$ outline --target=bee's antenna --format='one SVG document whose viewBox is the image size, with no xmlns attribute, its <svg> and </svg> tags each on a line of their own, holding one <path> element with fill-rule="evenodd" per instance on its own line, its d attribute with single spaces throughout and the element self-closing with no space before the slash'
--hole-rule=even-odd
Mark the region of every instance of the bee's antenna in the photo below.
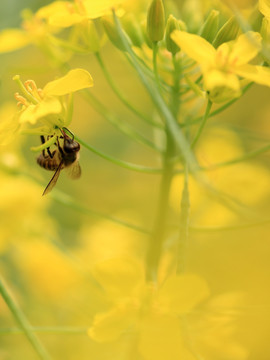
<svg viewBox="0 0 270 360">
<path fill-rule="evenodd" d="M 64 127 L 61 129 L 60 130 L 65 138 L 67 136 L 66 132 L 68 132 L 71 136 L 73 141 L 74 139 L 74 135 L 70 130 L 65 127 Z"/>
</svg>

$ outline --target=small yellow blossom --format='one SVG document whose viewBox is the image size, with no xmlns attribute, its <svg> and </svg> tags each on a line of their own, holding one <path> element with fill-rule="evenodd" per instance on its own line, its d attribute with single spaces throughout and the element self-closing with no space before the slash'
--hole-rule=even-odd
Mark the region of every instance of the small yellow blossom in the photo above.
<svg viewBox="0 0 270 360">
<path fill-rule="evenodd" d="M 240 78 L 255 82 L 262 85 L 270 86 L 270 70 L 262 66 L 254 65 L 248 63 L 255 58 L 259 52 L 261 47 L 261 36 L 257 33 L 251 31 L 239 36 L 237 40 L 221 44 L 216 50 L 209 42 L 199 36 L 181 31 L 174 31 L 171 36 L 178 46 L 191 58 L 199 64 L 203 73 L 205 90 L 209 92 L 210 99 L 215 102 L 224 102 L 241 95 L 241 87 Z"/>
<path fill-rule="evenodd" d="M 87 19 L 93 19 L 98 18 L 109 13 L 111 9 L 117 6 L 123 2 L 123 0 L 101 0 L 97 1 L 87 0 L 74 0 L 73 2 L 61 1 L 56 1 L 46 6 L 39 9 L 37 16 L 41 18 L 46 19 L 49 25 L 54 26 L 61 28 L 69 27 L 80 23 Z"/>
<path fill-rule="evenodd" d="M 90 337 L 97 342 L 115 341 L 124 333 L 130 331 L 138 336 L 138 349 L 145 360 L 163 360 L 167 355 L 170 360 L 182 359 L 195 360 L 185 343 L 183 331 L 180 318 L 188 313 L 198 304 L 209 295 L 208 287 L 205 281 L 195 274 L 173 275 L 166 279 L 164 283 L 157 287 L 150 283 L 146 282 L 142 265 L 134 259 L 115 258 L 97 264 L 93 272 L 95 278 L 103 288 L 111 308 L 106 312 L 97 314 L 91 327 L 88 332 Z"/>
<path fill-rule="evenodd" d="M 14 78 L 18 83 L 23 93 L 23 96 L 18 93 L 15 94 L 15 97 L 18 101 L 18 105 L 22 105 L 22 108 L 19 113 L 18 120 L 20 124 L 30 123 L 31 124 L 36 124 L 39 119 L 41 122 L 42 126 L 35 130 L 35 129 L 30 130 L 31 133 L 44 134 L 50 135 L 54 133 L 57 128 L 61 128 L 68 125 L 71 120 L 68 113 L 68 109 L 66 104 L 62 97 L 71 94 L 76 91 L 93 86 L 93 80 L 90 74 L 85 69 L 73 69 L 64 76 L 56 80 L 47 83 L 42 90 L 37 87 L 34 81 L 29 80 L 22 84 L 18 75 L 17 74 Z"/>
<path fill-rule="evenodd" d="M 54 51 L 49 43 L 49 39 L 48 35 L 56 33 L 60 31 L 56 27 L 48 25 L 45 21 L 35 14 L 32 14 L 30 11 L 26 10 L 23 13 L 23 19 L 22 23 L 21 28 L 6 28 L 0 32 L 0 52 L 9 52 L 17 50 L 31 44 L 34 44 L 43 48 L 48 52 L 48 51 L 52 54 Z"/>
</svg>

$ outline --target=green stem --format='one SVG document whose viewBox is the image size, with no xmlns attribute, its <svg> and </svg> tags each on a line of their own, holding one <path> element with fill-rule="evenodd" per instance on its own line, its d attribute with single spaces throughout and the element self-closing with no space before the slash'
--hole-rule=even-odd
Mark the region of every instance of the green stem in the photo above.
<svg viewBox="0 0 270 360">
<path fill-rule="evenodd" d="M 213 117 L 221 113 L 232 105 L 237 101 L 240 99 L 238 98 L 236 98 L 219 107 L 219 108 L 211 112 L 208 117 L 209 118 Z M 195 124 L 202 121 L 204 117 L 200 117 L 193 120 L 186 124 L 181 124 L 181 127 L 189 126 Z M 245 86 L 245 87 L 242 92 L 242 96 L 245 94 L 254 83 L 252 82 Z"/>
<path fill-rule="evenodd" d="M 270 146 L 269 144 L 261 148 L 250 152 L 246 154 L 241 157 L 227 161 L 222 162 L 214 164 L 208 167 L 203 167 L 200 169 L 210 171 L 220 167 L 232 165 L 249 160 L 261 154 L 270 150 Z"/>
<path fill-rule="evenodd" d="M 88 208 L 83 205 L 78 203 L 74 200 L 68 195 L 63 193 L 56 189 L 50 195 L 51 198 L 55 201 L 61 204 L 69 207 L 73 209 L 81 212 L 88 215 L 94 216 L 111 221 L 112 222 L 133 230 L 134 230 L 143 234 L 149 235 L 150 232 L 146 229 L 142 228 L 141 227 L 127 222 L 118 218 L 113 217 L 113 216 L 98 212 L 94 210 Z"/>
<path fill-rule="evenodd" d="M 16 321 L 25 335 L 27 337 L 33 348 L 41 360 L 51 360 L 50 356 L 44 348 L 43 346 L 36 335 L 32 332 L 31 326 L 23 313 L 13 299 L 10 293 L 7 289 L 2 279 L 0 277 L 0 293 Z"/>
<path fill-rule="evenodd" d="M 159 43 L 157 42 L 153 42 L 153 69 L 156 83 L 160 93 L 162 92 L 162 90 L 159 76 L 158 71 L 157 62 L 157 58 Z"/>
<path fill-rule="evenodd" d="M 105 65 L 103 61 L 100 53 L 96 53 L 95 55 L 100 66 L 109 85 L 116 95 L 127 108 L 137 116 L 141 119 L 143 120 L 147 123 L 154 126 L 160 127 L 160 125 L 147 118 L 146 116 L 139 111 L 131 104 L 129 102 L 120 91 L 117 87 L 115 83 Z"/>
<path fill-rule="evenodd" d="M 206 110 L 201 123 L 193 141 L 191 145 L 191 148 L 194 148 L 198 141 L 201 135 L 206 123 L 209 116 L 210 111 L 212 106 L 212 103 L 209 99 L 207 105 Z"/>
<path fill-rule="evenodd" d="M 103 153 L 85 142 L 77 136 L 73 137 L 83 146 L 90 151 L 99 156 L 109 161 L 114 164 L 122 167 L 127 169 L 143 173 L 154 174 L 159 174 L 163 171 L 162 170 L 158 168 L 152 168 L 135 164 L 123 161 L 110 156 Z"/>
<path fill-rule="evenodd" d="M 90 91 L 86 90 L 84 92 L 85 96 L 91 103 L 91 104 L 100 115 L 102 116 L 109 122 L 119 130 L 123 133 L 139 143 L 140 143 L 149 147 L 156 151 L 162 153 L 162 151 L 157 145 L 153 143 L 138 132 L 130 127 L 126 122 L 121 121 L 114 116 L 113 114 L 108 111 L 105 107 Z M 163 130 L 163 125 L 162 128 Z"/>
<path fill-rule="evenodd" d="M 167 146 L 163 161 L 163 171 L 160 186 L 159 197 L 153 232 L 151 237 L 147 255 L 147 261 L 148 279 L 153 281 L 157 281 L 157 274 L 164 241 L 166 238 L 166 229 L 168 213 L 169 205 L 169 199 L 171 184 L 174 174 L 174 166 L 172 162 L 171 163 L 171 158 L 174 152 L 174 143 L 171 137 L 169 132 L 167 132 Z"/>
<path fill-rule="evenodd" d="M 78 202 L 68 195 L 56 189 L 50 194 L 51 198 L 56 201 L 65 206 L 67 206 L 73 209 L 81 212 L 87 215 L 95 216 L 99 218 L 105 219 L 112 222 L 125 227 L 139 232 L 143 234 L 149 235 L 150 231 L 139 226 L 132 224 L 120 219 L 88 208 Z M 11 175 L 16 176 L 24 176 L 34 181 L 42 186 L 45 185 L 40 180 L 28 173 L 23 171 L 22 169 L 16 169 L 4 166 L 1 163 L 0 169 Z"/>
<path fill-rule="evenodd" d="M 173 79 L 174 83 L 171 90 L 171 99 L 170 108 L 175 118 L 176 120 L 179 112 L 180 102 L 179 96 L 180 84 L 179 78 L 180 80 L 181 70 L 181 66 L 179 66 L 179 63 L 175 55 L 172 56 L 172 57 L 174 68 L 174 74 Z"/>
<path fill-rule="evenodd" d="M 189 234 L 189 224 L 190 202 L 189 195 L 188 172 L 188 168 L 189 167 L 185 166 L 184 179 L 184 184 L 182 194 L 181 204 L 180 223 L 180 234 L 178 246 L 177 272 L 179 273 L 185 271 L 186 263 L 186 257 L 187 249 Z"/>
<path fill-rule="evenodd" d="M 71 335 L 80 334 L 87 334 L 87 328 L 64 327 L 63 327 L 56 327 L 50 326 L 52 327 L 30 327 L 32 333 L 41 333 L 64 334 L 62 335 L 69 334 L 73 334 Z M 0 335 L 18 334 L 22 334 L 23 330 L 19 328 L 0 328 Z"/>
<path fill-rule="evenodd" d="M 170 132 L 171 136 L 174 140 L 175 144 L 180 151 L 187 164 L 189 165 L 190 171 L 196 171 L 198 167 L 197 162 L 191 150 L 188 142 L 178 125 L 176 120 L 158 90 L 156 86 L 153 86 L 152 82 L 144 76 L 144 73 L 136 59 L 132 50 L 130 46 L 124 37 L 123 32 L 119 20 L 114 11 L 113 13 L 116 29 L 118 32 L 119 36 L 122 40 L 123 45 L 130 57 L 130 62 L 134 68 L 137 72 L 143 85 L 144 85 L 161 115 L 164 119 Z"/>
</svg>

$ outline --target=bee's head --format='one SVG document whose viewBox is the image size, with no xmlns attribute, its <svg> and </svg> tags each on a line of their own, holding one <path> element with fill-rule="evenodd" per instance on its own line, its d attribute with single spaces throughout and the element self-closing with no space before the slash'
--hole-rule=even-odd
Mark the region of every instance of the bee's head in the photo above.
<svg viewBox="0 0 270 360">
<path fill-rule="evenodd" d="M 63 148 L 65 153 L 75 153 L 79 151 L 80 149 L 80 144 L 71 138 L 67 136 L 68 137 L 64 137 L 64 144 Z"/>
</svg>

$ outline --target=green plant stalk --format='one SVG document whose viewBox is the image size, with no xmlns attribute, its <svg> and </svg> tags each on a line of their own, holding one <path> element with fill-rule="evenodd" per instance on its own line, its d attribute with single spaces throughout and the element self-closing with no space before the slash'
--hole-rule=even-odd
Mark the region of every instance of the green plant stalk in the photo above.
<svg viewBox="0 0 270 360">
<path fill-rule="evenodd" d="M 162 93 L 162 90 L 159 76 L 158 72 L 157 61 L 157 57 L 159 44 L 156 40 L 154 43 L 153 41 L 153 69 L 156 83 L 160 93 Z"/>
<path fill-rule="evenodd" d="M 190 204 L 189 191 L 188 176 L 189 176 L 188 172 L 188 168 L 189 167 L 185 166 L 184 177 L 184 184 L 182 194 L 181 204 L 180 221 L 180 229 L 178 247 L 177 272 L 178 273 L 184 272 L 186 267 L 186 259 L 189 234 L 189 222 Z"/>
<path fill-rule="evenodd" d="M 154 174 L 158 174 L 162 173 L 162 169 L 156 168 L 152 168 L 135 164 L 134 164 L 117 159 L 111 156 L 105 154 L 88 144 L 81 139 L 77 136 L 74 136 L 75 140 L 77 141 L 83 146 L 90 151 L 99 156 L 109 161 L 114 164 L 127 169 L 143 173 Z"/>
<path fill-rule="evenodd" d="M 84 91 L 85 97 L 87 99 L 99 114 L 101 115 L 109 122 L 123 133 L 128 136 L 132 139 L 155 150 L 159 152 L 163 151 L 156 145 L 142 135 L 138 132 L 130 127 L 128 124 L 123 122 L 116 118 L 113 114 L 108 111 L 105 107 L 90 91 L 86 90 Z"/>
<path fill-rule="evenodd" d="M 91 209 L 79 203 L 71 197 L 68 195 L 56 189 L 53 190 L 55 191 L 51 193 L 50 196 L 53 200 L 65 206 L 67 206 L 77 211 L 79 211 L 84 214 L 94 216 L 100 218 L 105 219 L 114 223 L 139 232 L 142 234 L 149 235 L 150 231 L 139 226 L 134 224 L 129 223 L 125 221 L 107 214 L 101 213 Z"/>
<path fill-rule="evenodd" d="M 132 224 L 123 220 L 104 213 L 99 212 L 95 210 L 89 208 L 79 203 L 70 196 L 57 189 L 53 189 L 55 190 L 49 195 L 53 200 L 65 206 L 69 207 L 82 213 L 88 215 L 95 216 L 99 218 L 105 219 L 114 223 L 141 233 L 142 234 L 149 235 L 151 230 L 146 229 L 134 224 Z M 0 169 L 10 175 L 17 176 L 23 176 L 32 180 L 39 184 L 39 185 L 44 186 L 44 183 L 32 175 L 26 172 L 21 169 L 16 169 L 4 166 L 0 163 Z"/>
<path fill-rule="evenodd" d="M 115 83 L 105 65 L 103 61 L 100 53 L 95 53 L 98 62 L 100 66 L 109 85 L 116 95 L 127 108 L 137 116 L 144 121 L 152 126 L 161 127 L 160 124 L 156 123 L 147 117 L 139 111 L 131 104 L 129 102 L 120 91 L 117 87 Z"/>
<path fill-rule="evenodd" d="M 53 327 L 30 327 L 31 331 L 34 333 L 39 333 L 60 334 L 64 334 L 62 335 L 69 334 L 83 334 L 87 335 L 87 328 L 66 327 L 55 327 L 51 326 Z M 0 328 L 0 336 L 2 335 L 21 334 L 25 332 L 22 329 L 14 327 L 15 328 Z"/>
<path fill-rule="evenodd" d="M 210 110 L 211 112 L 212 103 L 209 99 L 207 105 L 207 106 L 201 123 L 197 132 L 191 145 L 192 150 L 193 149 L 197 143 L 200 138 L 200 137 L 202 133 L 206 123 L 209 116 Z"/>
<path fill-rule="evenodd" d="M 0 293 L 12 314 L 14 318 L 29 341 L 39 358 L 43 360 L 51 360 L 51 358 L 41 343 L 38 338 L 32 331 L 32 329 L 27 319 L 21 310 L 15 302 L 4 284 L 3 280 L 0 277 Z"/>
<path fill-rule="evenodd" d="M 174 140 L 175 144 L 185 160 L 188 165 L 191 172 L 195 172 L 198 168 L 198 165 L 195 156 L 191 150 L 188 142 L 178 125 L 174 117 L 158 90 L 144 75 L 144 73 L 136 59 L 130 46 L 127 42 L 123 34 L 119 20 L 114 11 L 113 14 L 116 28 L 126 50 L 130 56 L 130 62 L 133 66 L 141 80 L 142 84 L 144 85 L 152 99 L 157 109 L 166 123 L 170 133 L 170 135 Z"/>
<path fill-rule="evenodd" d="M 175 150 L 174 143 L 173 139 L 169 131 L 167 131 L 167 145 L 163 160 L 163 171 L 160 186 L 159 196 L 157 209 L 153 231 L 150 241 L 148 249 L 147 258 L 147 276 L 149 280 L 153 281 L 157 281 L 157 274 L 164 241 L 166 237 L 166 229 L 168 213 L 169 205 L 169 199 L 171 184 L 174 174 L 174 166 L 171 160 Z"/>
</svg>

